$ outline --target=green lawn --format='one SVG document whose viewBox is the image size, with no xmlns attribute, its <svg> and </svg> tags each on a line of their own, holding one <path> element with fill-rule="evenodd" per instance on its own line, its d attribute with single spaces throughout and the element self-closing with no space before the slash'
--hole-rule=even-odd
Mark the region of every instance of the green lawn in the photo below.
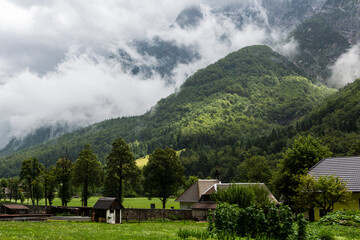
<svg viewBox="0 0 360 240">
<path fill-rule="evenodd" d="M 0 239 L 72 239 L 76 240 L 81 239 L 138 239 L 142 240 L 147 239 L 179 239 L 177 236 L 177 232 L 180 228 L 197 229 L 206 229 L 207 225 L 206 223 L 200 223 L 179 221 L 177 222 L 171 222 L 157 223 L 153 222 L 137 224 L 139 223 L 129 223 L 113 225 L 104 223 L 86 223 L 64 222 L 0 222 Z"/>
<path fill-rule="evenodd" d="M 75 239 L 139 239 L 143 240 L 148 239 L 179 239 L 177 233 L 180 228 L 199 231 L 204 231 L 207 227 L 207 223 L 198 223 L 187 221 L 159 222 L 126 223 L 114 225 L 102 223 L 85 222 L 87 223 L 75 222 L 49 221 L 47 222 L 0 222 L 0 239 Z M 350 239 L 360 239 L 360 228 L 356 228 L 343 226 L 320 226 L 314 223 L 309 226 L 310 239 L 316 239 L 316 233 L 323 231 L 330 232 L 337 240 Z"/>
<path fill-rule="evenodd" d="M 150 208 L 150 203 L 155 203 L 155 207 L 158 208 L 162 208 L 162 206 L 161 201 L 157 198 L 152 198 L 154 199 L 150 200 L 147 198 L 143 197 L 138 197 L 140 198 L 125 198 L 123 202 L 123 206 L 126 208 Z M 174 201 L 176 199 L 169 199 L 166 205 L 166 208 L 171 209 L 169 208 L 174 207 L 175 209 L 179 209 L 179 203 Z M 79 198 L 73 198 L 68 205 L 69 206 L 81 206 L 81 199 Z M 88 201 L 88 206 L 92 207 L 95 204 L 99 197 L 91 197 Z M 55 198 L 53 202 L 53 206 L 61 206 L 61 201 L 59 198 Z M 41 200 L 38 205 L 45 205 L 45 200 Z M 26 200 L 23 204 L 31 204 L 31 201 L 27 202 Z"/>
</svg>

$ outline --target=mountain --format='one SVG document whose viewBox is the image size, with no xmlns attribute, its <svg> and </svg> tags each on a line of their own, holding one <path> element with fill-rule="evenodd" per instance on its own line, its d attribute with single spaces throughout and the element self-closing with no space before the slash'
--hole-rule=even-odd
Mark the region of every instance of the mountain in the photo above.
<svg viewBox="0 0 360 240">
<path fill-rule="evenodd" d="M 350 47 L 358 43 L 360 39 L 360 0 L 328 0 L 317 14 L 300 24 L 291 35 L 299 44 L 299 53 L 294 60 L 296 64 L 313 78 L 326 83 L 331 74 L 330 68 L 342 54 L 346 52 Z"/>
<path fill-rule="evenodd" d="M 283 151 L 300 135 L 311 135 L 320 139 L 324 145 L 327 145 L 333 153 L 334 156 L 351 156 L 360 154 L 360 138 L 359 134 L 360 128 L 360 123 L 359 119 L 360 113 L 360 107 L 359 103 L 360 95 L 360 78 L 354 82 L 342 88 L 334 94 L 328 97 L 319 105 L 289 126 L 275 129 L 267 136 L 256 139 L 249 144 L 248 148 L 255 146 L 261 150 L 263 155 L 272 155 Z"/>
<path fill-rule="evenodd" d="M 136 117 L 125 117 L 104 121 L 55 139 L 46 143 L 31 147 L 0 158 L 0 176 L 7 177 L 17 175 L 22 161 L 28 156 L 37 157 L 42 163 L 47 160 L 49 164 L 54 164 L 62 155 L 66 146 L 74 159 L 86 143 L 90 143 L 94 151 L 102 162 L 110 150 L 112 141 L 117 137 L 121 136 L 128 142 L 136 157 L 143 156 L 151 152 L 156 148 L 168 146 L 178 150 L 186 148 L 187 155 L 192 155 L 193 161 L 197 161 L 196 154 L 192 154 L 195 149 L 209 149 L 219 151 L 225 146 L 230 146 L 234 150 L 245 145 L 251 139 L 269 134 L 274 127 L 286 126 L 309 111 L 335 90 L 316 84 L 310 80 L 303 77 L 304 73 L 291 62 L 268 47 L 261 45 L 244 48 L 231 54 L 211 65 L 198 71 L 186 80 L 179 91 L 160 101 L 146 114 Z M 207 170 L 203 170 L 203 175 L 208 177 L 219 162 L 214 162 Z M 192 173 L 192 168 L 188 167 L 187 174 Z M 184 162 L 186 166 L 191 166 L 191 162 Z M 239 164 L 238 159 L 231 164 Z M 230 174 L 224 174 L 225 180 Z M 216 161 L 222 161 L 220 156 Z M 233 165 L 226 167 L 233 169 Z"/>
<path fill-rule="evenodd" d="M 218 26 L 223 26 L 230 21 L 240 30 L 249 26 L 253 26 L 264 29 L 271 33 L 272 29 L 279 29 L 285 33 L 292 29 L 288 39 L 295 39 L 299 46 L 298 54 L 289 59 L 303 72 L 301 75 L 321 82 L 326 84 L 331 72 L 330 68 L 340 56 L 359 40 L 359 1 L 339 0 L 258 0 L 254 1 L 210 1 L 209 9 L 199 5 L 190 6 L 182 10 L 176 18 L 173 24 L 169 26 L 169 30 L 180 29 L 196 33 L 200 26 L 210 14 Z M 182 66 L 191 66 L 203 60 L 198 44 L 186 44 L 175 38 L 169 38 L 169 34 L 145 37 L 141 39 L 135 39 L 125 44 L 126 47 L 118 49 L 113 55 L 109 56 L 110 59 L 121 63 L 123 70 L 145 80 L 158 75 L 169 84 L 175 83 L 174 76 Z M 55 125 L 42 127 L 31 134 L 21 139 L 12 139 L 4 149 L 0 151 L 0 156 L 4 155 L 43 143 L 56 137 L 75 130 L 66 126 Z M 218 36 L 219 45 L 227 42 L 229 33 L 225 33 Z M 276 41 L 269 36 L 265 43 L 271 45 Z"/>
</svg>

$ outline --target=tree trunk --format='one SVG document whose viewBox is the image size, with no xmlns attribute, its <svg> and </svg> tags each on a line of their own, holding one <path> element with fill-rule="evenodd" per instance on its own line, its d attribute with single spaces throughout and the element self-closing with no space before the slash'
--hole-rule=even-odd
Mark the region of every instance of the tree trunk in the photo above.
<svg viewBox="0 0 360 240">
<path fill-rule="evenodd" d="M 163 210 L 164 209 L 166 208 L 166 200 L 168 199 L 164 198 L 161 198 Z"/>
<path fill-rule="evenodd" d="M 84 186 L 84 193 L 83 195 L 84 207 L 87 207 L 88 190 L 88 185 L 87 181 L 85 181 Z"/>
<path fill-rule="evenodd" d="M 122 201 L 122 187 L 123 177 L 121 173 L 120 172 L 119 183 L 119 188 L 118 197 L 121 205 Z"/>
</svg>

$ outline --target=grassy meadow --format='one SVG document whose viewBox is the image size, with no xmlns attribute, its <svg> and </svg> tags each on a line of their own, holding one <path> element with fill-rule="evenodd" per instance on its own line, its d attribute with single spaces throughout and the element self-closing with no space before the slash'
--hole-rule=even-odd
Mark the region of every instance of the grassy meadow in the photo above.
<svg viewBox="0 0 360 240">
<path fill-rule="evenodd" d="M 180 229 L 184 229 L 197 232 L 202 232 L 207 230 L 207 223 L 198 223 L 190 221 L 156 222 L 126 223 L 114 225 L 104 223 L 82 222 L 54 221 L 48 221 L 46 222 L 0 222 L 0 239 L 8 240 L 13 239 L 90 239 L 142 239 L 180 239 L 177 234 Z M 319 238 L 319 235 L 332 235 L 334 240 L 355 239 L 360 239 L 360 228 L 356 228 L 344 226 L 323 226 L 316 223 L 311 223 L 308 228 L 308 239 L 314 240 L 317 239 L 331 239 L 329 238 Z M 198 238 L 189 238 L 193 240 Z"/>
<path fill-rule="evenodd" d="M 46 222 L 0 222 L 0 239 L 65 239 L 69 240 L 88 239 L 129 239 L 138 240 L 151 239 L 177 239 L 177 232 L 180 228 L 199 229 L 206 229 L 207 225 L 206 223 L 185 222 L 184 221 L 174 222 L 162 222 L 136 223 L 129 223 L 113 225 L 111 224 L 86 222 L 88 223 L 72 222 L 61 222 L 50 221 Z"/>
<path fill-rule="evenodd" d="M 162 208 L 162 206 L 161 201 L 157 198 L 152 198 L 150 201 L 148 198 L 144 197 L 139 197 L 137 198 L 124 198 L 123 205 L 126 208 L 146 208 L 146 209 L 150 208 L 150 203 L 155 203 L 155 207 L 158 208 Z M 169 209 L 173 206 L 175 210 L 180 208 L 179 202 L 175 202 L 175 198 L 170 198 L 166 204 L 166 208 Z M 68 206 L 81 206 L 81 198 L 73 198 L 68 204 Z M 99 197 L 100 196 L 94 196 L 88 199 L 88 206 L 91 207 L 95 204 Z M 56 197 L 53 201 L 53 206 L 61 206 L 61 199 Z M 45 201 L 43 198 L 40 202 L 39 200 L 39 205 L 45 205 Z M 31 204 L 31 201 L 30 201 L 25 200 L 24 204 Z"/>
</svg>

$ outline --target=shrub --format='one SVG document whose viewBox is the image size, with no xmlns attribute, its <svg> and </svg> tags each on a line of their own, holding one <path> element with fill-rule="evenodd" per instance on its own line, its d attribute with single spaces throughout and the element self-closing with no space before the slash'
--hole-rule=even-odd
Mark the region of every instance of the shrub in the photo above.
<svg viewBox="0 0 360 240">
<path fill-rule="evenodd" d="M 228 237 L 236 235 L 242 237 L 249 237 L 262 239 L 268 236 L 275 239 L 288 239 L 289 237 L 294 235 L 293 220 L 291 209 L 287 206 L 282 206 L 278 208 L 273 205 L 269 207 L 267 214 L 260 208 L 254 205 L 251 206 L 244 209 L 240 208 L 236 205 L 231 205 L 226 203 L 224 204 L 219 204 L 216 210 L 215 214 L 211 214 L 209 218 L 209 230 L 214 232 L 219 236 L 226 232 Z"/>
<path fill-rule="evenodd" d="M 340 210 L 338 211 L 329 213 L 321 218 L 319 221 L 319 224 L 328 225 L 337 225 L 356 226 L 360 226 L 360 213 L 359 211 L 351 210 Z"/>
<path fill-rule="evenodd" d="M 300 214 L 297 216 L 298 230 L 297 239 L 300 240 L 305 240 L 307 236 L 306 232 L 307 224 L 308 223 L 306 219 L 304 218 L 304 214 Z"/>
<path fill-rule="evenodd" d="M 255 193 L 253 189 L 248 186 L 244 185 L 243 185 L 231 184 L 228 189 L 223 190 L 219 188 L 219 191 L 213 194 L 212 197 L 215 201 L 223 203 L 236 204 L 241 208 L 245 208 L 249 206 L 254 202 L 255 198 Z"/>
</svg>

